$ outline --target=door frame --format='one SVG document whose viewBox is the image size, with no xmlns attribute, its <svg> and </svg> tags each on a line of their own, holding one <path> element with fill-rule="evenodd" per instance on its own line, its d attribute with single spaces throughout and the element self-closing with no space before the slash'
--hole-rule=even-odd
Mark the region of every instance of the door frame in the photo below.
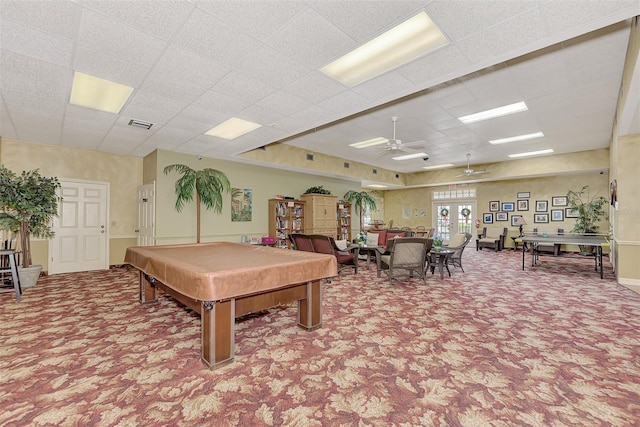
<svg viewBox="0 0 640 427">
<path fill-rule="evenodd" d="M 103 269 L 109 269 L 109 258 L 110 236 L 109 226 L 110 222 L 109 211 L 110 213 L 110 184 L 109 182 L 67 178 L 58 178 L 62 188 L 64 188 L 65 183 L 70 183 L 89 184 L 104 187 L 106 199 L 103 212 L 105 220 L 105 236 L 103 252 L 104 253 L 103 262 Z M 57 237 L 55 236 L 49 240 L 48 249 L 48 274 L 58 274 L 55 270 L 56 265 L 52 260 L 53 249 L 56 242 Z M 59 209 L 61 209 L 61 205 L 59 203 Z M 88 271 L 86 270 L 76 270 L 79 271 Z"/>
</svg>

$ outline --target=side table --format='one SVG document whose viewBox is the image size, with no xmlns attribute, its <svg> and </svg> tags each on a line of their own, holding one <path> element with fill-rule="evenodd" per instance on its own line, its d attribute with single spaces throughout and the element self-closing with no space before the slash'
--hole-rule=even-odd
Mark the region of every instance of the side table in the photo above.
<svg viewBox="0 0 640 427">
<path fill-rule="evenodd" d="M 445 278 L 444 277 L 444 267 L 447 271 L 450 278 L 451 274 L 448 266 L 448 261 L 451 256 L 455 251 L 448 249 L 443 249 L 436 251 L 432 249 L 428 254 L 428 262 L 429 260 L 428 268 L 430 268 L 432 275 L 435 271 L 435 268 L 438 267 L 439 269 L 441 279 Z"/>
</svg>

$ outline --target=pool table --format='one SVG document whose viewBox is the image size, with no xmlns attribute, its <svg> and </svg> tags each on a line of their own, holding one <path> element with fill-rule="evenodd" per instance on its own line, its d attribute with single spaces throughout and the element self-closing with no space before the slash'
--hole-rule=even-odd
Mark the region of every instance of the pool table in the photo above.
<svg viewBox="0 0 640 427">
<path fill-rule="evenodd" d="M 124 261 L 139 270 L 139 299 L 142 304 L 157 302 L 158 290 L 162 290 L 189 308 L 200 314 L 202 323 L 202 346 L 201 357 L 204 363 L 212 369 L 234 361 L 234 326 L 236 317 L 294 301 L 298 302 L 297 324 L 310 331 L 322 326 L 322 283 L 326 279 L 337 275 L 337 262 L 335 256 L 254 245 L 226 242 L 211 243 L 128 247 Z"/>
</svg>

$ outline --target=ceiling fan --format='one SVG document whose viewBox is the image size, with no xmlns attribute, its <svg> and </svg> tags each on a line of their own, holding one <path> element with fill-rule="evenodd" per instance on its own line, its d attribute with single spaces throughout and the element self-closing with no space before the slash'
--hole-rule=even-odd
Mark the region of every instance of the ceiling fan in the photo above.
<svg viewBox="0 0 640 427">
<path fill-rule="evenodd" d="M 489 173 L 489 171 L 485 169 L 476 171 L 470 168 L 470 154 L 466 154 L 467 160 L 467 167 L 463 172 L 463 174 L 459 175 L 456 176 L 459 177 L 468 176 L 466 177 Z"/>
<path fill-rule="evenodd" d="M 396 138 L 396 124 L 398 119 L 397 115 L 392 117 L 393 125 L 393 138 L 388 140 L 385 144 L 382 154 L 397 154 L 401 152 L 413 154 L 417 151 L 409 149 L 413 146 L 423 145 L 426 141 L 415 141 L 403 144 L 401 140 Z"/>
</svg>

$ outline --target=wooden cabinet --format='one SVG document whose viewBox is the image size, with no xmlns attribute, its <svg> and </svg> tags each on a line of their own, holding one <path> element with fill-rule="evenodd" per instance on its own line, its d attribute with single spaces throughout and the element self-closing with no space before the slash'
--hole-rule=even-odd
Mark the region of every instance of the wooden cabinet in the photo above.
<svg viewBox="0 0 640 427">
<path fill-rule="evenodd" d="M 337 236 L 336 238 L 340 240 L 345 239 L 349 242 L 351 242 L 351 203 L 342 201 L 337 203 L 337 211 L 336 215 L 337 219 Z"/>
<path fill-rule="evenodd" d="M 305 201 L 295 200 L 269 199 L 269 236 L 275 237 L 275 242 L 274 247 L 285 248 L 289 249 L 291 245 L 288 235 L 292 233 L 304 233 Z"/>
<path fill-rule="evenodd" d="M 336 229 L 337 225 L 336 218 L 337 196 L 327 195 L 312 194 L 310 195 L 301 195 L 301 200 L 305 202 L 306 208 L 304 226 L 306 234 L 318 234 L 336 237 Z"/>
</svg>

